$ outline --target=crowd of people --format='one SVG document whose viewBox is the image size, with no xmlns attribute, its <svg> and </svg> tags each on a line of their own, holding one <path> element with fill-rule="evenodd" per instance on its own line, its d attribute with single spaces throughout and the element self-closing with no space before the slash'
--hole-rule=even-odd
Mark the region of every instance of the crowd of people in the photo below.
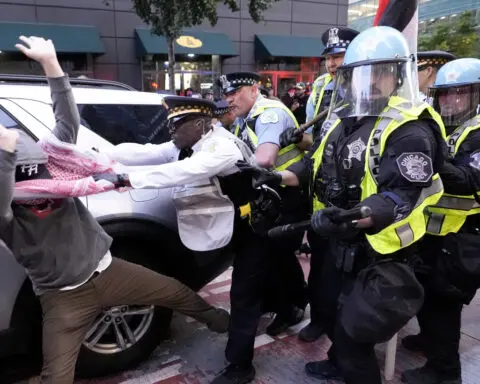
<svg viewBox="0 0 480 384">
<path fill-rule="evenodd" d="M 480 230 L 478 218 L 480 211 L 480 59 L 459 58 L 442 51 L 412 53 L 402 33 L 390 27 L 372 27 L 360 33 L 345 27 L 331 27 L 323 34 L 326 73 L 315 80 L 309 95 L 301 82 L 280 101 L 259 87 L 259 74 L 247 72 L 225 73 L 216 80 L 223 97 L 216 103 L 206 98 L 165 96 L 172 141 L 160 145 L 123 143 L 104 153 L 111 159 L 136 168 L 131 173 L 93 172 L 94 180 L 109 183 L 118 188 L 172 188 L 181 239 L 186 246 L 201 253 L 229 246 L 234 253 L 230 314 L 212 307 L 178 281 L 115 258 L 109 251 L 111 240 L 77 198 L 12 201 L 14 182 L 38 178 L 55 180 L 41 144 L 25 151 L 20 131 L 0 129 L 0 179 L 4 187 L 0 195 L 1 237 L 29 274 L 42 305 L 44 316 L 44 366 L 41 377 L 43 383 L 67 384 L 73 381 L 75 361 L 86 330 L 102 307 L 120 304 L 150 304 L 166 306 L 199 319 L 215 332 L 229 332 L 225 353 L 228 364 L 211 384 L 243 384 L 255 380 L 254 343 L 260 317 L 268 311 L 276 314 L 266 333 L 276 335 L 303 319 L 308 302 L 311 310 L 311 321 L 298 335 L 303 342 L 312 342 L 325 333 L 332 343 L 326 360 L 307 362 L 306 374 L 321 380 L 338 380 L 350 384 L 382 384 L 380 370 L 375 354 L 375 345 L 389 340 L 416 315 L 422 332 L 403 339 L 406 349 L 423 351 L 428 360 L 424 366 L 403 372 L 402 381 L 409 384 L 461 384 L 459 348 L 462 307 L 472 300 L 480 284 Z M 49 80 L 57 125 L 52 133 L 61 141 L 75 144 L 79 120 L 68 81 L 58 64 L 52 42 L 36 37 L 22 38 L 18 48 L 29 57 L 41 63 Z M 287 232 L 285 225 L 309 220 L 307 235 L 311 253 L 311 266 L 307 283 L 295 253 L 303 241 L 303 230 Z M 22 164 L 37 163 L 38 173 L 22 173 Z M 270 237 L 270 229 L 284 226 L 284 236 Z M 307 130 L 299 126 L 317 116 L 319 121 Z M 66 247 L 57 239 L 73 239 Z"/>
</svg>

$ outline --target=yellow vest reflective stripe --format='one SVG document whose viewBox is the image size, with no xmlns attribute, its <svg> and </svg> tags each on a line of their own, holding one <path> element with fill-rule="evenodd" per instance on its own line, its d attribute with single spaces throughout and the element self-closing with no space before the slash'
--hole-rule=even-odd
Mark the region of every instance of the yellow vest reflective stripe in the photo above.
<svg viewBox="0 0 480 384">
<path fill-rule="evenodd" d="M 378 184 L 377 177 L 379 160 L 383 154 L 388 137 L 397 129 L 407 122 L 417 120 L 420 115 L 426 111 L 436 122 L 440 128 L 442 137 L 445 138 L 445 132 L 443 123 L 439 115 L 426 103 L 414 104 L 398 97 L 391 97 L 388 105 L 379 117 L 370 135 L 365 153 L 365 174 L 361 183 L 361 197 L 362 201 L 370 196 L 378 193 Z M 421 238 L 426 233 L 426 226 L 423 212 L 426 207 L 436 203 L 440 198 L 443 192 L 443 185 L 438 174 L 434 174 L 432 180 L 432 186 L 423 189 L 414 207 L 408 216 L 398 221 L 393 223 L 376 234 L 366 236 L 371 246 L 378 254 L 390 254 L 410 245 Z M 314 154 L 314 181 L 322 160 L 323 151 L 329 136 L 340 122 L 339 118 L 327 132 L 319 148 Z M 318 201 L 314 203 L 314 210 L 322 209 L 324 205 Z"/>
<path fill-rule="evenodd" d="M 274 169 L 278 171 L 284 170 L 301 159 L 305 154 L 305 152 L 298 149 L 296 145 L 291 144 L 279 150 Z M 280 101 L 264 99 L 257 101 L 254 106 L 254 110 L 248 118 L 256 118 L 269 108 L 278 108 L 284 110 L 293 120 L 297 129 L 299 125 L 293 113 L 282 103 Z M 248 136 L 252 143 L 256 148 L 258 144 L 258 138 L 254 130 L 247 125 L 246 128 Z M 238 124 L 235 131 L 235 135 L 239 137 L 241 128 Z"/>
<path fill-rule="evenodd" d="M 314 82 L 314 86 L 312 90 L 312 92 L 314 95 L 316 104 L 315 105 L 315 109 L 314 116 L 318 115 L 319 110 L 323 97 L 326 86 L 333 80 L 332 76 L 328 73 L 323 75 L 320 78 Z"/>
<path fill-rule="evenodd" d="M 473 195 L 468 196 L 454 195 L 445 193 L 435 206 L 428 207 L 426 212 L 427 226 L 427 232 L 433 235 L 444 236 L 450 233 L 455 233 L 459 231 L 466 221 L 467 216 L 480 213 L 480 206 L 475 199 Z M 480 130 L 480 115 L 471 119 L 455 130 L 451 135 L 447 137 L 447 143 L 450 155 L 453 158 L 461 145 L 472 131 Z"/>
</svg>

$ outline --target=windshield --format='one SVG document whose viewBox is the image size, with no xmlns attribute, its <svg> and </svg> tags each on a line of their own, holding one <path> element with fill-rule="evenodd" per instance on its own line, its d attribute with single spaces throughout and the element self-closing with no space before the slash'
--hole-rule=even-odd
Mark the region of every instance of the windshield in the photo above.
<svg viewBox="0 0 480 384">
<path fill-rule="evenodd" d="M 115 145 L 126 142 L 130 142 L 142 144 L 148 143 L 159 144 L 170 140 L 170 136 L 168 131 L 167 114 L 165 107 L 157 105 L 115 105 L 93 104 L 78 104 L 82 125 L 101 136 L 106 140 Z"/>
</svg>

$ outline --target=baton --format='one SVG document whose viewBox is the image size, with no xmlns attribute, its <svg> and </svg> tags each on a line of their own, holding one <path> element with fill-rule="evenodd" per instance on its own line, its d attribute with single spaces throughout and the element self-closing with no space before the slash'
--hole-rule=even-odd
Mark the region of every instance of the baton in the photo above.
<svg viewBox="0 0 480 384">
<path fill-rule="evenodd" d="M 358 220 L 371 216 L 371 208 L 367 206 L 359 206 L 346 211 L 339 213 L 336 217 L 332 219 L 335 223 L 339 223 L 351 221 L 354 225 Z M 297 232 L 302 232 L 311 228 L 311 221 L 307 220 L 296 223 L 279 226 L 273 228 L 268 231 L 268 236 L 273 238 L 285 236 Z"/>
<path fill-rule="evenodd" d="M 309 128 L 318 122 L 326 116 L 329 110 L 329 108 L 325 108 L 322 112 L 319 113 L 313 118 L 309 121 L 299 126 L 298 130 L 303 133 L 304 132 Z"/>
</svg>

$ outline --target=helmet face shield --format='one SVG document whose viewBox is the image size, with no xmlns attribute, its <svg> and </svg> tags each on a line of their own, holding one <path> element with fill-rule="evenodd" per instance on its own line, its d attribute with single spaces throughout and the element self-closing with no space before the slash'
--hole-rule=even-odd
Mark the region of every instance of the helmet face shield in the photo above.
<svg viewBox="0 0 480 384">
<path fill-rule="evenodd" d="M 418 91 L 412 69 L 412 61 L 394 61 L 372 62 L 354 66 L 344 66 L 339 68 L 337 74 L 337 79 L 332 97 L 332 101 L 330 107 L 330 114 L 334 111 L 341 118 L 357 116 L 379 116 L 387 105 L 391 96 L 397 96 L 410 101 L 416 101 L 418 98 Z M 342 106 L 340 111 L 337 109 Z"/>
<path fill-rule="evenodd" d="M 476 83 L 472 84 L 460 85 L 455 86 L 433 87 L 429 89 L 429 97 L 432 101 L 432 105 L 435 110 L 440 113 L 440 114 L 446 127 L 456 127 L 461 125 L 468 120 L 479 114 L 480 98 L 480 83 Z"/>
</svg>

